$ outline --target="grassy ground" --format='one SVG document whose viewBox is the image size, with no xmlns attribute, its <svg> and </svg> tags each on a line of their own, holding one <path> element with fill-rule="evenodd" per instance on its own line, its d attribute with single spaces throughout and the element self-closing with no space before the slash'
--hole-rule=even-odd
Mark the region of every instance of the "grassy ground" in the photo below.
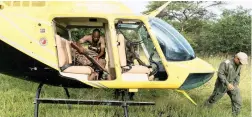
<svg viewBox="0 0 252 117">
<path fill-rule="evenodd" d="M 203 103 L 210 95 L 214 87 L 214 83 L 216 79 L 216 74 L 210 81 L 201 87 L 192 90 L 188 92 L 191 97 L 199 104 L 196 106 L 191 103 L 184 97 L 180 94 L 172 90 L 140 90 L 136 95 L 134 100 L 155 101 L 157 106 L 139 107 L 130 107 L 129 110 L 130 117 L 158 117 L 158 114 L 162 112 L 163 113 L 162 117 L 231 117 L 231 106 L 229 97 L 226 95 L 211 109 L 200 107 Z M 22 80 L 1 74 L 0 75 L 0 117 L 32 117 L 33 115 L 34 107 L 33 103 L 36 89 L 39 84 L 26 81 Z M 122 117 L 123 111 L 121 107 L 93 106 L 73 105 L 73 109 L 69 110 L 66 105 L 61 105 L 41 104 L 40 107 L 40 113 L 39 113 L 41 117 Z M 242 98 L 243 99 L 242 103 L 243 107 L 239 117 L 249 117 L 250 115 L 251 107 L 250 103 L 251 95 L 251 78 L 250 73 L 251 75 L 250 65 L 243 67 L 241 76 L 240 87 Z M 113 89 L 70 89 L 70 94 L 72 98 L 89 99 L 113 99 Z M 65 96 L 63 88 L 54 87 L 48 86 L 44 86 L 41 97 L 58 97 L 63 98 L 67 96 Z M 210 58 L 205 58 L 208 62 L 212 64 L 215 68 L 218 68 L 219 63 L 226 58 L 216 57 L 212 57 Z"/>
</svg>

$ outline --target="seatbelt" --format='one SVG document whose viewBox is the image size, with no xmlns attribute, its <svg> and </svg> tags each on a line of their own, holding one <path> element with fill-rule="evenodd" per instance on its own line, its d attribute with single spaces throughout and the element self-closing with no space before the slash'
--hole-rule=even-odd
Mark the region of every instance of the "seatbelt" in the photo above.
<svg viewBox="0 0 252 117">
<path fill-rule="evenodd" d="M 67 65 L 62 65 L 64 66 L 60 67 L 61 72 L 62 72 L 71 66 L 73 65 L 71 64 L 65 64 Z"/>
</svg>

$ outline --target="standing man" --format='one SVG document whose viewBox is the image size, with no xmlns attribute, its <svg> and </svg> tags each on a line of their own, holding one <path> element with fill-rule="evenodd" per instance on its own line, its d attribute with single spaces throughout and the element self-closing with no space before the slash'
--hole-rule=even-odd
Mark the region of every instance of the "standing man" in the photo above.
<svg viewBox="0 0 252 117">
<path fill-rule="evenodd" d="M 232 108 L 232 112 L 233 116 L 237 116 L 239 114 L 241 107 L 242 102 L 241 99 L 240 92 L 238 87 L 240 79 L 240 75 L 241 65 L 248 64 L 248 58 L 247 54 L 243 52 L 238 52 L 233 59 L 227 60 L 221 63 L 218 70 L 218 76 L 216 81 L 214 90 L 212 94 L 206 102 L 205 105 L 209 107 L 223 97 L 226 92 L 229 96 L 231 100 Z"/>
</svg>

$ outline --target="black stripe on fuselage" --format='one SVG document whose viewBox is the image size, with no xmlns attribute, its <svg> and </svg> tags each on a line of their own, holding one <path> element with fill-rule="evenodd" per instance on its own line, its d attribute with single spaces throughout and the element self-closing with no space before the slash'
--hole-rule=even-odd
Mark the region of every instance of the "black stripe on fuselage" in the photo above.
<svg viewBox="0 0 252 117">
<path fill-rule="evenodd" d="M 72 88 L 88 88 L 92 87 L 82 82 L 72 78 L 61 76 L 57 70 L 53 69 L 48 66 L 44 64 L 25 54 L 9 45 L 0 40 L 0 56 L 1 54 L 0 61 L 0 73 L 5 74 L 11 76 L 13 76 L 13 78 L 18 78 L 34 82 L 47 84 L 55 86 L 67 87 Z M 36 67 L 36 70 L 32 69 Z"/>
</svg>

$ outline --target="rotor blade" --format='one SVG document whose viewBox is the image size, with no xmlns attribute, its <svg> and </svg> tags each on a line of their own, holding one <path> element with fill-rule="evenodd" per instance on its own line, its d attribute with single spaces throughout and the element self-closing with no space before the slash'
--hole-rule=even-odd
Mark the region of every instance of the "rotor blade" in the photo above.
<svg viewBox="0 0 252 117">
<path fill-rule="evenodd" d="M 195 105 L 197 105 L 195 101 L 183 90 L 176 90 L 176 91 L 181 93 L 188 99 Z"/>
<path fill-rule="evenodd" d="M 148 14 L 149 16 L 153 16 L 154 17 L 158 15 L 167 5 L 168 7 L 168 4 L 172 1 L 169 1 L 167 2 L 160 7 L 153 11 Z"/>
</svg>

